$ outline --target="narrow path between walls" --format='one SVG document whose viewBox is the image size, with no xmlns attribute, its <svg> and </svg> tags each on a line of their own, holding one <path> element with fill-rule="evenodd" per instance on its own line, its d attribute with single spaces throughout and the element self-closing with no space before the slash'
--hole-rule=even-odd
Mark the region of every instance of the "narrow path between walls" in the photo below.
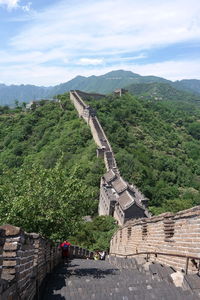
<svg viewBox="0 0 200 300">
<path fill-rule="evenodd" d="M 199 299 L 189 291 L 184 291 L 181 289 L 166 281 L 155 278 L 149 272 L 143 273 L 137 269 L 137 265 L 131 259 L 129 269 L 120 268 L 106 261 L 100 261 L 81 259 L 74 259 L 68 264 L 66 263 L 59 266 L 51 276 L 46 287 L 45 292 L 42 299 L 47 300 L 55 299 L 66 300 L 104 300 L 108 299 L 117 300 L 146 300 L 156 299 L 163 300 L 192 300 Z"/>
</svg>

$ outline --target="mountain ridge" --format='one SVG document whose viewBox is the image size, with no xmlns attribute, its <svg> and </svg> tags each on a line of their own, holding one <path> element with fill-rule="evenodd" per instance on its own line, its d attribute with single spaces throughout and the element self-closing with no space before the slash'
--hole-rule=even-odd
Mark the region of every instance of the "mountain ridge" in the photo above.
<svg viewBox="0 0 200 300">
<path fill-rule="evenodd" d="M 3 83 L 0 84 L 0 105 L 14 105 L 15 101 L 24 102 L 28 103 L 33 100 L 46 99 L 51 98 L 58 94 L 62 94 L 72 89 L 78 89 L 87 92 L 91 92 L 102 93 L 106 94 L 110 93 L 117 88 L 125 88 L 133 84 L 141 84 L 160 83 L 164 83 L 170 85 L 174 88 L 182 91 L 186 91 L 192 93 L 200 95 L 200 80 L 196 79 L 185 79 L 178 81 L 173 82 L 164 78 L 151 75 L 147 76 L 143 76 L 138 74 L 131 71 L 119 70 L 114 70 L 105 74 L 97 76 L 93 75 L 87 77 L 79 75 L 66 82 L 62 83 L 58 85 L 46 87 L 44 86 L 37 86 L 29 84 L 25 85 L 24 84 L 18 85 L 8 85 L 8 86 Z"/>
</svg>

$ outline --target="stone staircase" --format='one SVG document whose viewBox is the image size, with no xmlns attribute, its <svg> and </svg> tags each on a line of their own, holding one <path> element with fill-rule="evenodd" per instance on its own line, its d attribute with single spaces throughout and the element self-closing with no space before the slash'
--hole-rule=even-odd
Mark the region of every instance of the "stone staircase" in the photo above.
<svg viewBox="0 0 200 300">
<path fill-rule="evenodd" d="M 191 289 L 185 290 L 179 287 L 177 288 L 173 283 L 169 282 L 169 275 L 174 272 L 171 268 L 167 267 L 166 268 L 156 264 L 149 264 L 148 268 L 139 260 L 131 258 L 132 259 L 127 259 L 111 257 L 109 261 L 100 261 L 79 259 L 75 259 L 68 263 L 61 265 L 51 274 L 41 299 L 51 300 L 49 299 L 86 300 L 104 300 L 108 299 L 117 300 L 149 300 L 153 299 L 164 300 L 189 300 L 200 299 Z"/>
</svg>

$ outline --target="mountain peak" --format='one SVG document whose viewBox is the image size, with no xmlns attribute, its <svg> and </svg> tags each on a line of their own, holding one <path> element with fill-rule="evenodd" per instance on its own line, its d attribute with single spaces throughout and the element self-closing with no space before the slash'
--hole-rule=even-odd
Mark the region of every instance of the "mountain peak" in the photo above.
<svg viewBox="0 0 200 300">
<path fill-rule="evenodd" d="M 74 79 L 84 79 L 87 78 L 81 75 L 77 75 Z"/>
<path fill-rule="evenodd" d="M 113 76 L 118 77 L 124 77 L 122 78 L 129 77 L 141 77 L 140 75 L 132 72 L 133 71 L 118 70 L 114 70 L 110 72 L 109 72 L 102 76 L 108 77 L 112 76 L 115 77 Z"/>
</svg>

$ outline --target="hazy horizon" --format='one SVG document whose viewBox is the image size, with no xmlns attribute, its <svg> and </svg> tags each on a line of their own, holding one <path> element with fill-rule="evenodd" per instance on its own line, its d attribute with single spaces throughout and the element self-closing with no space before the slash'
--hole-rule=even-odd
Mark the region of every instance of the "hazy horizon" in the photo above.
<svg viewBox="0 0 200 300">
<path fill-rule="evenodd" d="M 92 76 L 96 76 L 96 77 L 107 74 L 107 73 L 115 71 L 122 71 L 133 72 L 135 74 L 137 74 L 141 76 L 155 76 L 154 74 L 150 74 L 146 75 L 139 74 L 134 72 L 130 70 L 124 70 L 120 69 L 122 70 L 111 70 L 105 73 L 98 75 L 93 74 L 88 76 L 84 76 L 80 74 L 75 75 L 74 77 L 69 79 L 69 80 L 62 82 L 59 83 L 54 85 L 38 85 L 26 83 L 26 84 L 23 83 L 19 84 L 11 83 L 13 84 L 8 84 L 1 82 L 0 83 L 1 84 L 3 84 L 7 86 L 18 85 L 16 86 L 25 85 L 34 85 L 40 87 L 52 87 L 56 85 L 63 84 L 73 79 L 74 79 L 79 76 L 83 77 L 88 78 Z M 178 79 L 180 80 L 184 80 L 189 78 L 181 78 L 183 79 Z M 174 82 L 177 80 L 172 80 L 170 81 Z M 170 80 L 170 79 L 162 77 L 163 78 L 169 80 Z M 197 79 L 195 78 L 190 78 L 195 80 Z"/>
</svg>

